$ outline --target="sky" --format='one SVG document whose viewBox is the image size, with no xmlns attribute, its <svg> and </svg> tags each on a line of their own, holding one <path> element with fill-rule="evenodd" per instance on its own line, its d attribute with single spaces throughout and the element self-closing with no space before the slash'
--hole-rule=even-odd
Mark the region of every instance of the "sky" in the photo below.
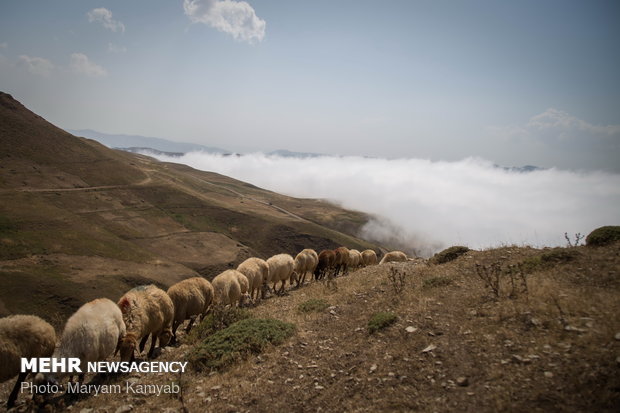
<svg viewBox="0 0 620 413">
<path fill-rule="evenodd" d="M 57 126 L 69 129 L 92 129 L 107 133 L 143 135 L 220 147 L 244 153 L 280 149 L 336 155 L 460 162 L 471 157 L 506 166 L 533 165 L 564 170 L 620 172 L 620 3 L 613 1 L 528 0 L 518 1 L 404 1 L 144 0 L 120 1 L 58 0 L 54 1 L 10 0 L 0 2 L 0 88 Z"/>
</svg>

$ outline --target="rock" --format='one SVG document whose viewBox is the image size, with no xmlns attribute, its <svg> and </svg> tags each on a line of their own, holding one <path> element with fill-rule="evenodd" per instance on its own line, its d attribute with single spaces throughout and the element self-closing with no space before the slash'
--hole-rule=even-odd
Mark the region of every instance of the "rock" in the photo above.
<svg viewBox="0 0 620 413">
<path fill-rule="evenodd" d="M 210 390 L 215 391 L 219 390 L 223 387 L 221 385 L 217 385 L 210 388 L 212 389 Z"/>
<path fill-rule="evenodd" d="M 544 374 L 545 377 L 548 378 L 553 378 L 554 376 L 554 374 L 553 373 L 549 371 L 545 371 Z"/>
<path fill-rule="evenodd" d="M 370 373 L 372 373 L 377 370 L 378 366 L 375 364 L 373 364 L 370 368 Z"/>
<path fill-rule="evenodd" d="M 426 347 L 426 348 L 422 350 L 422 353 L 427 353 L 432 351 L 436 349 L 437 347 L 436 345 L 432 344 Z"/>
<path fill-rule="evenodd" d="M 618 333 L 616 333 L 614 337 L 616 339 L 614 340 L 620 341 L 620 332 Z"/>
<path fill-rule="evenodd" d="M 125 405 L 121 406 L 115 410 L 115 413 L 127 413 L 133 410 L 133 405 L 129 404 L 127 405 Z"/>
<path fill-rule="evenodd" d="M 569 325 L 566 325 L 564 328 L 565 331 L 569 331 L 581 333 L 585 332 L 587 330 L 580 328 Z"/>
<path fill-rule="evenodd" d="M 524 358 L 518 355 L 512 355 L 511 359 L 512 359 L 513 362 L 520 363 L 524 363 Z"/>
<path fill-rule="evenodd" d="M 469 385 L 469 381 L 467 377 L 463 376 L 456 378 L 456 383 L 458 386 L 465 387 Z"/>
<path fill-rule="evenodd" d="M 407 326 L 409 327 L 406 327 L 405 331 L 408 333 L 413 333 L 417 331 L 418 329 L 416 327 L 412 326 Z"/>
<path fill-rule="evenodd" d="M 317 390 L 321 390 L 325 388 L 324 387 L 319 385 L 315 385 L 315 389 Z"/>
<path fill-rule="evenodd" d="M 80 413 L 91 413 L 95 410 L 92 408 L 84 408 L 80 410 Z"/>
</svg>

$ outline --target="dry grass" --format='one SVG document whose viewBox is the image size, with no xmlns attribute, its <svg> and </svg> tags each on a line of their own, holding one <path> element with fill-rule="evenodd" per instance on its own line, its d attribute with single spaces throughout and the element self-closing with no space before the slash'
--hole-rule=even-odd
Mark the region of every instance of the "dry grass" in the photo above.
<svg viewBox="0 0 620 413">
<path fill-rule="evenodd" d="M 577 247 L 575 258 L 539 267 L 527 275 L 528 291 L 510 298 L 508 294 L 494 295 L 476 274 L 475 265 L 499 264 L 503 268 L 537 258 L 552 251 L 512 247 L 483 251 L 474 251 L 446 264 L 407 263 L 398 268 L 406 273 L 408 281 L 400 291 L 393 289 L 389 266 L 368 267 L 337 279 L 338 291 L 314 282 L 279 297 L 267 299 L 250 311 L 255 318 L 273 318 L 296 325 L 297 333 L 280 345 L 268 348 L 264 353 L 239 362 L 224 372 L 207 375 L 192 372 L 184 375 L 185 384 L 183 402 L 189 411 L 383 411 L 460 411 L 485 412 L 508 411 L 615 411 L 620 403 L 618 361 L 620 342 L 613 337 L 619 332 L 620 244 L 598 248 Z M 367 331 L 368 321 L 375 312 L 389 312 L 398 317 L 394 324 L 371 335 Z M 74 408 L 103 408 L 114 411 L 120 404 L 118 400 L 103 395 L 79 402 Z M 178 398 L 140 398 L 140 409 L 181 408 Z M 332 306 L 320 312 L 299 312 L 298 307 L 310 300 L 323 300 Z M 182 346 L 165 352 L 160 360 L 182 360 L 193 347 Z M 141 377 L 143 381 L 164 382 L 170 377 Z"/>
</svg>

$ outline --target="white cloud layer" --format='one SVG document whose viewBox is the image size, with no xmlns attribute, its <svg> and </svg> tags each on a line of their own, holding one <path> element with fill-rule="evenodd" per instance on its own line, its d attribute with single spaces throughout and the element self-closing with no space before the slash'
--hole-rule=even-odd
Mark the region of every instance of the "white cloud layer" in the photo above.
<svg viewBox="0 0 620 413">
<path fill-rule="evenodd" d="M 244 1 L 224 0 L 184 0 L 183 5 L 185 13 L 189 18 L 192 23 L 201 23 L 206 24 L 220 31 L 231 35 L 237 40 L 251 43 L 262 41 L 265 35 L 266 22 L 257 16 L 254 10 L 250 4 Z"/>
<path fill-rule="evenodd" d="M 72 53 L 70 57 L 70 67 L 73 72 L 79 74 L 84 75 L 90 77 L 103 77 L 107 76 L 107 71 L 102 67 L 91 61 L 85 54 L 81 53 Z"/>
<path fill-rule="evenodd" d="M 19 55 L 17 62 L 18 67 L 22 67 L 26 69 L 29 73 L 37 75 L 46 77 L 50 76 L 55 66 L 52 62 L 44 58 L 38 57 L 32 57 L 25 55 Z"/>
<path fill-rule="evenodd" d="M 353 157 L 325 157 L 301 159 L 253 154 L 239 157 L 197 153 L 189 153 L 180 158 L 157 157 L 163 160 L 185 163 L 198 169 L 213 171 L 291 196 L 329 199 L 347 208 L 363 211 L 376 217 L 364 228 L 362 236 L 410 250 L 426 256 L 444 247 L 460 244 L 475 248 L 512 244 L 540 246 L 565 245 L 564 233 L 585 235 L 600 225 L 620 225 L 620 175 L 600 172 L 580 173 L 552 169 L 525 173 L 504 171 L 481 159 L 468 159 L 456 162 L 435 162 L 419 159 L 403 159 L 393 160 Z"/>
<path fill-rule="evenodd" d="M 95 8 L 87 13 L 88 21 L 92 23 L 93 22 L 98 22 L 102 24 L 105 28 L 110 30 L 114 32 L 125 32 L 125 27 L 123 23 L 119 21 L 114 19 L 111 11 L 105 8 Z"/>
</svg>

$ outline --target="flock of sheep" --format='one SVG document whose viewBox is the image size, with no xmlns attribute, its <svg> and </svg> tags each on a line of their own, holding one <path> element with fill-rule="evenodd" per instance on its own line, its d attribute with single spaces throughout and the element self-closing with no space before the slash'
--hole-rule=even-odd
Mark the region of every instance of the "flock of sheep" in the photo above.
<svg viewBox="0 0 620 413">
<path fill-rule="evenodd" d="M 18 375 L 18 379 L 8 399 L 7 408 L 12 407 L 27 373 L 20 373 L 21 358 L 53 357 L 58 358 L 76 357 L 81 360 L 81 368 L 84 372 L 86 363 L 104 360 L 108 357 L 119 352 L 121 361 L 132 361 L 136 352 L 142 353 L 149 335 L 152 341 L 147 357 L 152 358 L 157 340 L 160 347 L 176 341 L 176 329 L 186 320 L 190 320 L 185 332 L 190 330 L 197 316 L 204 317 L 212 305 L 244 305 L 264 298 L 271 285 L 274 294 L 283 294 L 286 282 L 303 286 L 309 272 L 317 281 L 326 278 L 330 281 L 339 274 L 346 274 L 348 269 L 377 264 L 377 254 L 372 250 L 359 251 L 342 247 L 333 250 L 324 250 L 317 254 L 313 249 L 304 249 L 294 258 L 288 254 L 277 254 L 266 260 L 254 257 L 244 261 L 235 269 L 227 270 L 216 276 L 211 282 L 201 277 L 193 277 L 174 284 L 166 292 L 154 285 L 138 286 L 125 293 L 117 303 L 105 298 L 96 299 L 83 305 L 67 321 L 57 347 L 54 328 L 39 317 L 31 315 L 16 315 L 0 318 L 0 383 Z M 398 250 L 386 253 L 379 264 L 394 261 L 407 261 L 407 256 Z M 57 381 L 53 374 L 45 377 L 38 376 L 35 380 Z M 85 377 L 82 373 L 78 379 L 81 383 Z"/>
</svg>

